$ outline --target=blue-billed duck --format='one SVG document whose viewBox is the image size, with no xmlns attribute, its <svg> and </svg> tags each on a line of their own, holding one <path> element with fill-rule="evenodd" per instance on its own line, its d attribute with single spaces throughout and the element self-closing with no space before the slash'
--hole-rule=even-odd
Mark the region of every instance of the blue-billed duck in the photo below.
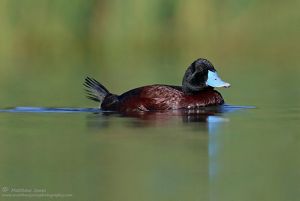
<svg viewBox="0 0 300 201">
<path fill-rule="evenodd" d="M 128 112 L 143 111 L 161 111 L 183 109 L 196 109 L 200 107 L 221 105 L 224 104 L 224 100 L 220 93 L 213 89 L 216 87 L 223 87 L 227 88 L 231 85 L 225 82 L 220 79 L 212 63 L 205 59 L 200 58 L 194 61 L 187 69 L 183 77 L 182 86 L 176 86 L 157 84 L 139 87 L 128 91 L 120 95 L 110 93 L 104 86 L 94 79 L 87 77 L 85 80 L 84 85 L 86 88 L 88 98 L 100 103 L 100 109 L 108 111 Z"/>
</svg>

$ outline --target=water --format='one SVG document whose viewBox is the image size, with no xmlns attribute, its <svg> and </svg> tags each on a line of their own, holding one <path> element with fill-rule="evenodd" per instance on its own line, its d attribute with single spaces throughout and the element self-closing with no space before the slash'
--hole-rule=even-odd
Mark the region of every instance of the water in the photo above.
<svg viewBox="0 0 300 201">
<path fill-rule="evenodd" d="M 67 200 L 126 200 L 259 200 L 295 200 L 299 195 L 299 168 L 300 162 L 298 155 L 300 150 L 299 123 L 299 108 L 286 108 L 268 109 L 228 106 L 220 108 L 212 108 L 200 111 L 189 112 L 145 113 L 129 117 L 109 112 L 104 113 L 97 109 L 71 108 L 44 108 L 24 107 L 2 110 L 0 114 L 0 160 L 0 177 L 3 199 L 16 199 L 3 196 L 20 196 L 24 200 L 33 200 L 27 195 L 38 196 L 36 192 L 26 193 L 20 191 L 40 189 L 45 200 L 56 198 Z"/>
<path fill-rule="evenodd" d="M 87 201 L 298 201 L 300 197 L 300 93 L 299 80 L 300 74 L 299 55 L 300 23 L 299 1 L 201 1 L 197 0 L 181 1 L 114 1 L 76 0 L 71 4 L 66 1 L 24 1 L 0 0 L 0 7 L 0 201 L 66 200 Z M 231 89 L 218 89 L 228 105 L 221 108 L 209 108 L 189 112 L 177 111 L 123 115 L 96 110 L 97 104 L 85 99 L 82 83 L 86 76 L 94 77 L 113 93 L 118 94 L 137 87 L 152 84 L 180 85 L 184 72 L 189 64 L 199 57 L 208 58 L 215 66 L 222 79 L 232 85 Z M 255 108 L 236 107 L 235 105 L 255 106 Z"/>
</svg>

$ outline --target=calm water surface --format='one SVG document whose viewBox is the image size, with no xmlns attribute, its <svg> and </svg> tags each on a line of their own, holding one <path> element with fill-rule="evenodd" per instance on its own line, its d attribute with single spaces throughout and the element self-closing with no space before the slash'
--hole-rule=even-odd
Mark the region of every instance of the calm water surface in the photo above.
<svg viewBox="0 0 300 201">
<path fill-rule="evenodd" d="M 300 89 L 299 85 L 300 71 L 299 59 L 300 45 L 300 0 L 286 1 L 207 1 L 203 0 L 169 1 L 111 1 L 89 0 L 61 1 L 46 0 L 42 1 L 26 1 L 0 0 L 0 197 L 0 201 L 47 201 L 99 201 L 300 201 Z M 113 93 L 119 94 L 136 87 L 153 84 L 181 85 L 182 77 L 188 65 L 198 57 L 207 58 L 213 63 L 222 79 L 233 86 L 229 89 L 218 89 L 226 101 L 233 105 L 253 105 L 257 108 L 245 109 L 230 107 L 200 111 L 120 115 L 87 108 L 97 107 L 95 103 L 88 101 L 84 96 L 82 82 L 87 75 L 98 80 Z M 36 108 L 40 106 L 49 108 Z"/>
<path fill-rule="evenodd" d="M 272 108 L 272 107 L 245 109 L 230 107 L 203 111 L 141 114 L 128 117 L 116 114 L 106 113 L 93 109 L 82 110 L 62 109 L 44 109 L 44 112 L 36 112 L 42 108 L 21 108 L 0 112 L 0 162 L 1 200 L 53 200 L 53 197 L 33 198 L 26 192 L 21 195 L 22 191 L 41 189 L 43 194 L 58 196 L 56 200 L 109 200 L 148 201 L 159 200 L 163 201 L 202 200 L 297 200 L 300 195 L 299 191 L 300 161 L 299 157 L 300 143 L 299 107 Z"/>
</svg>

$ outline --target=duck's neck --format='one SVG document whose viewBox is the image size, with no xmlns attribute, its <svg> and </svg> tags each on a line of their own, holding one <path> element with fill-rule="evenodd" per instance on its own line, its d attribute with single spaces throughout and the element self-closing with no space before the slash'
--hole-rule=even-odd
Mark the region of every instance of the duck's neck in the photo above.
<svg viewBox="0 0 300 201">
<path fill-rule="evenodd" d="M 212 90 L 215 88 L 204 85 L 206 84 L 200 85 L 195 85 L 188 83 L 184 83 L 182 87 L 183 92 L 186 94 L 195 94 L 203 92 L 202 91 Z"/>
</svg>

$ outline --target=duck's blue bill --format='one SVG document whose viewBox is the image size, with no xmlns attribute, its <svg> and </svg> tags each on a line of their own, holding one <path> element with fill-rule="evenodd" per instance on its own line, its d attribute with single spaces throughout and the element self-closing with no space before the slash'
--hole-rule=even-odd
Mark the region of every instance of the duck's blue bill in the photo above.
<svg viewBox="0 0 300 201">
<path fill-rule="evenodd" d="M 207 87 L 208 86 L 215 87 L 223 87 L 227 88 L 230 87 L 230 84 L 225 82 L 222 80 L 221 79 L 218 75 L 217 72 L 208 71 L 208 78 L 206 82 Z"/>
</svg>

